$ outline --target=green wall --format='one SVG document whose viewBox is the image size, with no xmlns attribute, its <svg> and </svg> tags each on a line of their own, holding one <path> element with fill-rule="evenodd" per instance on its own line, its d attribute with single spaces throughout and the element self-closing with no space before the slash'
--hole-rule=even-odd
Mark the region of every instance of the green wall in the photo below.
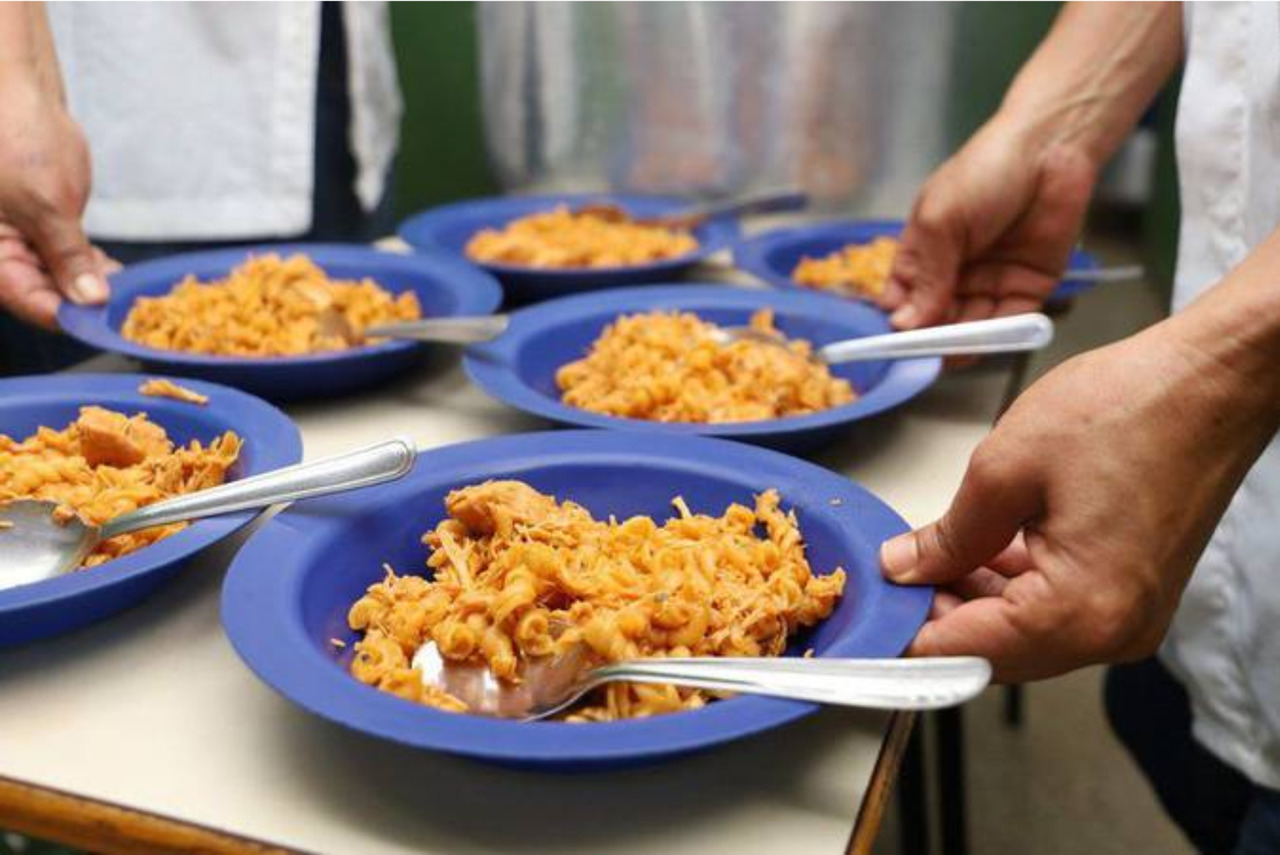
<svg viewBox="0 0 1280 855">
<path fill-rule="evenodd" d="M 394 42 L 406 108 L 396 169 L 396 208 L 400 217 L 444 201 L 494 192 L 496 187 L 490 175 L 482 142 L 474 2 L 405 2 L 390 4 Z"/>
</svg>

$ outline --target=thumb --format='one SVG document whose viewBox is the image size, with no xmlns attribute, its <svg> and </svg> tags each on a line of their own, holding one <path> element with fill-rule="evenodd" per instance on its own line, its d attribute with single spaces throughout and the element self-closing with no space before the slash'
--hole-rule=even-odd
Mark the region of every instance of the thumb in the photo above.
<svg viewBox="0 0 1280 855">
<path fill-rule="evenodd" d="M 96 254 L 82 229 L 78 219 L 59 212 L 50 211 L 32 222 L 24 231 L 47 268 L 58 290 L 77 304 L 100 304 L 107 299 L 109 291 Z"/>
<path fill-rule="evenodd" d="M 963 227 L 959 211 L 944 202 L 935 201 L 927 187 L 905 226 L 889 277 L 889 290 L 903 295 L 902 302 L 892 314 L 891 321 L 897 329 L 910 329 L 937 324 L 946 320 L 957 284 L 964 253 Z"/>
<path fill-rule="evenodd" d="M 986 564 L 1010 545 L 1028 520 L 1037 514 L 1040 494 L 1028 473 L 1019 474 L 1011 467 L 1000 467 L 988 463 L 990 453 L 980 449 L 971 460 L 963 481 L 947 512 L 938 521 L 883 542 L 880 555 L 883 572 L 891 581 L 903 584 L 941 584 L 959 579 Z"/>
</svg>

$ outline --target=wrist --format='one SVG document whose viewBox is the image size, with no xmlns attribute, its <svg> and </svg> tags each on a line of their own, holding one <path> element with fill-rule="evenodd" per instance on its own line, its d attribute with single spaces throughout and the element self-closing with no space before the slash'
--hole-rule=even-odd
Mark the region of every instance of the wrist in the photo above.
<svg viewBox="0 0 1280 855">
<path fill-rule="evenodd" d="M 1268 437 L 1280 428 L 1280 286 L 1250 283 L 1247 275 L 1239 278 L 1234 273 L 1184 310 L 1151 329 L 1167 340 L 1183 358 L 1190 371 L 1189 381 L 1224 408 L 1218 417 L 1225 422 L 1240 417 L 1254 421 Z"/>
</svg>

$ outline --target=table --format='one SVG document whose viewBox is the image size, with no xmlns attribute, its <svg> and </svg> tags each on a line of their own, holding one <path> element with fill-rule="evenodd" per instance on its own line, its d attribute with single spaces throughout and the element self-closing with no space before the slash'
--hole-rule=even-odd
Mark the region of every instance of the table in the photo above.
<svg viewBox="0 0 1280 855">
<path fill-rule="evenodd" d="M 0 653 L 0 826 L 108 852 L 302 851 L 368 855 L 447 852 L 592 853 L 835 853 L 868 851 L 909 729 L 909 717 L 829 709 L 780 730 L 668 764 L 617 772 L 561 775 L 514 771 L 435 754 L 413 753 L 315 719 L 272 693 L 237 660 L 218 623 L 220 578 L 238 543 L 231 540 L 201 553 L 171 586 L 124 614 L 68 636 Z M 942 380 L 908 407 L 857 426 L 845 441 L 814 459 L 865 484 L 916 525 L 943 513 L 970 456 L 1002 405 L 1015 378 L 1011 360 L 996 360 Z M 301 428 L 307 458 L 321 457 L 396 433 L 408 435 L 424 449 L 478 437 L 543 428 L 542 424 L 490 400 L 468 383 L 455 357 L 446 353 L 410 376 L 359 397 L 286 406 Z M 124 360 L 100 356 L 81 369 L 126 370 Z"/>
</svg>

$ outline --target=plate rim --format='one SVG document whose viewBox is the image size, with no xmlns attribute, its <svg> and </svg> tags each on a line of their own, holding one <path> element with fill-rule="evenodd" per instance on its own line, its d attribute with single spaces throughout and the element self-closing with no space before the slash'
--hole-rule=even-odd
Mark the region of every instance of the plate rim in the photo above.
<svg viewBox="0 0 1280 855">
<path fill-rule="evenodd" d="M 571 767 L 639 761 L 706 748 L 786 724 L 817 711 L 813 703 L 743 696 L 690 711 L 644 719 L 586 725 L 551 722 L 528 724 L 449 713 L 400 699 L 360 683 L 320 652 L 305 632 L 297 606 L 298 590 L 307 570 L 298 551 L 289 550 L 289 543 L 351 520 L 340 512 L 354 497 L 337 495 L 302 507 L 284 512 L 256 531 L 232 562 L 223 584 L 220 612 L 225 633 L 242 661 L 273 691 L 312 714 L 351 729 L 419 749 L 442 751 L 492 762 Z M 399 482 L 374 488 L 392 493 L 387 502 L 426 484 L 466 480 L 459 469 L 516 465 L 524 458 L 546 462 L 545 442 L 558 450 L 549 457 L 580 466 L 584 461 L 642 457 L 697 470 L 755 474 L 789 484 L 792 496 L 816 491 L 842 499 L 840 516 L 832 508 L 826 521 L 863 538 L 881 539 L 909 529 L 901 517 L 879 498 L 854 481 L 823 468 L 774 451 L 719 439 L 686 436 L 658 446 L 635 446 L 635 436 L 591 429 L 513 434 L 444 446 L 422 454 L 427 464 Z M 877 655 L 900 655 L 925 619 L 932 600 L 933 588 L 897 586 L 882 580 L 880 611 L 899 610 L 906 616 L 879 645 Z M 261 562 L 269 561 L 273 573 L 261 573 Z M 815 497 L 809 507 L 822 507 Z M 531 740 L 531 726 L 540 736 Z"/>
<path fill-rule="evenodd" d="M 744 304 L 755 299 L 769 305 L 792 304 L 802 308 L 847 314 L 884 313 L 861 302 L 799 290 L 751 289 L 708 283 L 689 282 L 677 284 L 657 283 L 645 286 L 609 289 L 548 300 L 513 312 L 506 332 L 500 338 L 464 349 L 462 365 L 470 379 L 490 397 L 522 411 L 563 424 L 600 429 L 667 434 L 744 438 L 779 436 L 838 427 L 876 415 L 899 406 L 927 389 L 941 374 L 942 360 L 936 357 L 893 361 L 875 388 L 852 403 L 806 415 L 737 423 L 668 423 L 611 416 L 575 408 L 552 399 L 526 384 L 508 360 L 527 336 L 550 328 L 554 321 L 600 312 L 605 298 L 621 304 L 617 312 L 641 310 L 644 304 L 686 301 L 710 300 Z"/>
<path fill-rule="evenodd" d="M 675 208 L 689 204 L 690 200 L 674 195 L 602 191 L 588 192 L 517 194 L 475 197 L 434 206 L 408 216 L 397 225 L 396 234 L 417 251 L 438 251 L 500 277 L 560 279 L 566 282 L 618 276 L 638 276 L 671 272 L 697 264 L 716 252 L 734 247 L 739 235 L 737 219 L 712 220 L 704 225 L 707 240 L 700 240 L 698 249 L 683 255 L 639 264 L 596 268 L 549 268 L 475 261 L 440 241 L 436 234 L 437 229 L 461 214 L 483 213 L 485 209 L 518 203 L 553 205 L 611 202 L 625 206 L 629 202 L 657 203 Z"/>
<path fill-rule="evenodd" d="M 759 278 L 774 288 L 824 293 L 795 282 L 790 275 L 777 270 L 766 261 L 766 254 L 776 247 L 803 238 L 811 239 L 848 233 L 871 237 L 900 235 L 906 223 L 900 219 L 839 219 L 783 226 L 738 239 L 732 246 L 732 259 L 735 267 Z M 1049 299 L 1064 300 L 1095 287 L 1098 283 L 1092 280 L 1066 277 L 1062 279 L 1049 295 Z M 1100 265 L 1097 257 L 1089 251 L 1077 247 L 1072 250 L 1070 263 L 1081 268 L 1094 269 Z M 858 295 L 830 294 L 838 299 L 874 305 L 874 301 Z M 859 237 L 849 237 L 850 242 L 859 242 Z"/>
<path fill-rule="evenodd" d="M 492 314 L 503 302 L 503 289 L 495 277 L 473 265 L 460 264 L 455 258 L 432 253 L 398 252 L 368 245 L 327 242 L 293 242 L 274 244 L 249 244 L 168 255 L 129 265 L 109 277 L 113 295 L 106 304 L 95 306 L 75 305 L 66 300 L 60 305 L 57 318 L 62 331 L 79 341 L 103 351 L 120 354 L 148 364 L 262 370 L 331 366 L 378 359 L 387 355 L 405 353 L 422 347 L 421 342 L 391 341 L 343 351 L 275 357 L 241 357 L 201 354 L 151 348 L 125 339 L 108 321 L 108 309 L 115 305 L 116 295 L 131 299 L 133 292 L 158 270 L 181 269 L 184 265 L 228 262 L 230 266 L 250 254 L 302 252 L 323 266 L 325 258 L 338 262 L 358 261 L 363 258 L 430 273 L 458 299 L 457 311 L 448 316 Z"/>
</svg>

